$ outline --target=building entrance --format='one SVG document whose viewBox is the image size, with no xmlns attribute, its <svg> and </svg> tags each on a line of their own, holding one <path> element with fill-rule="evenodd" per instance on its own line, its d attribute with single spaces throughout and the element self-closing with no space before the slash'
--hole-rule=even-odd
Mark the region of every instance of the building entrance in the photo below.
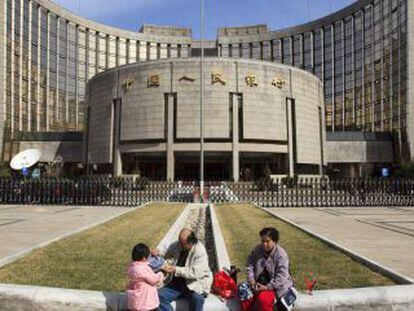
<svg viewBox="0 0 414 311">
<path fill-rule="evenodd" d="M 230 180 L 231 176 L 231 153 L 212 153 L 205 153 L 204 160 L 204 181 L 215 181 Z M 180 152 L 175 154 L 175 180 L 190 181 L 199 180 L 200 174 L 200 158 L 199 153 L 187 152 Z"/>
<path fill-rule="evenodd" d="M 265 177 L 269 177 L 269 175 L 288 175 L 288 163 L 287 154 L 262 153 L 246 152 L 244 153 L 240 153 L 240 181 L 253 181 Z"/>
<path fill-rule="evenodd" d="M 160 153 L 144 153 L 136 154 L 130 153 L 132 154 L 123 154 L 122 157 L 123 174 L 132 175 L 139 175 L 146 178 L 150 180 L 159 181 L 166 180 L 166 158 L 164 154 Z"/>
</svg>

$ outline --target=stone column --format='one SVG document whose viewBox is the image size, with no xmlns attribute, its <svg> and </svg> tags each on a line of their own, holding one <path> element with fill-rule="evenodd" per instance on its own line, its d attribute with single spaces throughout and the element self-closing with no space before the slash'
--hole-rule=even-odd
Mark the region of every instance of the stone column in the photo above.
<svg viewBox="0 0 414 311">
<path fill-rule="evenodd" d="M 118 98 L 114 100 L 113 109 L 113 176 L 118 176 L 122 175 L 122 160 L 120 151 L 119 147 L 120 143 L 120 134 L 121 112 L 121 108 L 122 100 Z"/>
<path fill-rule="evenodd" d="M 239 96 L 241 95 L 236 94 L 232 94 L 232 119 L 233 123 L 232 130 L 232 166 L 233 181 L 238 183 L 240 175 L 239 150 L 239 121 L 238 117 L 239 105 Z"/>
<path fill-rule="evenodd" d="M 294 131 L 293 118 L 292 103 L 293 99 L 287 98 L 286 101 L 286 105 L 287 127 L 288 132 L 287 130 L 288 138 L 287 136 L 288 144 L 288 153 L 289 173 L 289 177 L 294 177 L 294 159 L 295 161 L 294 152 L 294 136 L 293 129 Z"/>
<path fill-rule="evenodd" d="M 4 78 L 0 82 L 0 102 L 5 104 L 6 98 L 6 78 L 7 74 L 6 69 L 7 68 L 6 61 L 6 53 L 5 48 L 0 48 L 0 68 L 1 74 Z M 3 146 L 4 134 L 5 130 L 4 129 L 7 118 L 11 117 L 7 115 L 5 110 L 6 106 L 2 104 L 0 107 L 0 161 L 4 161 L 4 153 Z M 6 21 L 6 13 L 5 15 L 6 2 L 3 2 L 0 6 L 0 47 L 6 47 L 6 27 L 5 29 Z M 12 122 L 11 118 L 9 122 Z"/>
<path fill-rule="evenodd" d="M 323 119 L 322 108 L 320 107 L 318 107 L 319 125 L 319 132 L 320 150 L 320 160 L 319 171 L 319 175 L 322 176 L 324 175 L 323 169 L 324 161 L 324 153 L 323 134 L 323 124 L 322 117 Z"/>
<path fill-rule="evenodd" d="M 32 84 L 29 82 L 32 81 L 32 32 L 31 28 L 32 24 L 32 7 L 33 3 L 29 1 L 28 5 L 29 7 L 29 11 L 28 22 L 29 26 L 28 43 L 27 62 L 28 63 L 24 65 L 27 66 L 27 77 L 28 81 L 27 106 L 27 127 L 24 129 L 30 131 L 36 130 L 31 127 L 32 123 L 31 121 L 32 119 L 32 113 L 34 114 L 34 112 L 32 112 L 32 101 L 31 102 Z"/>
<path fill-rule="evenodd" d="M 88 88 L 86 88 L 86 92 L 85 97 L 87 101 L 86 104 L 87 105 L 85 119 L 85 126 L 83 134 L 83 160 L 86 170 L 86 172 L 89 176 L 89 139 L 90 123 L 89 125 L 91 109 L 89 105 L 90 102 L 88 92 L 89 94 Z"/>
<path fill-rule="evenodd" d="M 60 73 L 59 75 L 60 69 L 60 55 L 59 57 L 60 49 L 60 40 L 61 42 L 60 33 L 60 22 L 61 18 L 57 15 L 56 24 L 57 22 L 56 35 L 57 33 L 56 40 L 56 65 L 55 69 L 56 73 L 55 91 L 54 98 L 56 105 L 55 103 L 54 112 L 55 118 L 52 118 L 53 122 L 53 126 L 55 130 L 59 130 L 60 129 L 56 129 L 57 125 L 63 125 L 63 123 L 60 123 L 61 117 L 59 114 L 59 108 L 60 104 L 59 99 L 59 89 Z M 52 114 L 53 116 L 53 111 Z"/>
<path fill-rule="evenodd" d="M 50 101 L 49 103 L 50 85 L 50 54 L 46 52 L 46 61 L 47 65 L 46 72 L 46 90 L 45 99 L 46 103 L 45 107 L 46 121 L 46 131 L 49 131 L 50 127 L 50 117 L 51 111 L 50 113 L 49 107 Z M 50 12 L 46 12 L 47 24 L 47 30 L 48 30 L 46 34 L 46 51 L 50 51 Z M 39 45 L 38 48 L 42 48 Z"/>
<path fill-rule="evenodd" d="M 23 128 L 23 102 L 22 98 L 23 86 L 23 75 L 22 77 L 23 71 L 23 25 L 24 17 L 23 19 L 24 11 L 23 2 L 24 1 L 20 0 L 20 3 L 16 3 L 16 5 L 20 6 L 20 16 L 18 17 L 20 20 L 20 25 L 19 38 L 20 40 L 18 49 L 19 51 L 20 56 L 18 60 L 19 65 L 18 66 L 18 85 L 16 85 L 16 87 L 19 91 L 18 108 L 18 110 L 15 116 L 18 116 L 18 129 L 14 129 L 22 132 Z M 17 149 L 17 153 L 21 150 Z M 16 35 L 15 32 L 14 35 Z"/>
<path fill-rule="evenodd" d="M 167 131 L 166 131 L 167 151 L 167 181 L 174 181 L 175 176 L 174 175 L 175 170 L 174 145 L 174 107 L 175 95 L 171 93 L 166 97 L 167 103 L 167 109 L 168 109 L 167 113 L 166 127 Z"/>
<path fill-rule="evenodd" d="M 408 149 L 409 147 L 410 158 L 404 159 L 405 160 L 414 160 L 414 98 L 414 54 L 414 2 L 411 0 L 407 0 L 407 61 L 408 69 L 406 86 L 407 84 L 407 103 L 406 101 L 407 108 L 406 119 L 407 129 Z M 404 14 L 400 9 L 400 14 Z M 400 38 L 401 41 L 401 35 Z"/>
<path fill-rule="evenodd" d="M 320 163 L 319 172 L 320 176 L 324 177 L 325 152 L 325 148 L 326 126 L 325 114 L 324 101 L 324 88 L 322 83 L 318 81 L 318 97 L 320 105 L 321 106 L 316 109 L 318 109 L 319 123 L 319 128 L 320 150 Z"/>
</svg>

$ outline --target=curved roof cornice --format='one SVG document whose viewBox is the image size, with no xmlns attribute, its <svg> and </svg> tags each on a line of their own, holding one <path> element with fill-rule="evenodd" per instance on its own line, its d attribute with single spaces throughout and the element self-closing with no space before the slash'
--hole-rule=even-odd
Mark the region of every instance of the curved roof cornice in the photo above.
<svg viewBox="0 0 414 311">
<path fill-rule="evenodd" d="M 146 34 L 118 28 L 106 25 L 77 15 L 61 7 L 50 0 L 32 0 L 49 11 L 73 23 L 91 30 L 127 39 L 152 42 L 172 44 L 192 44 L 198 40 L 193 40 L 191 36 L 171 36 L 155 34 Z M 339 11 L 313 21 L 303 24 L 279 30 L 270 31 L 265 33 L 251 35 L 229 36 L 218 36 L 216 41 L 220 44 L 243 43 L 257 42 L 262 41 L 279 39 L 314 30 L 336 22 L 345 18 L 364 8 L 367 5 L 372 4 L 373 0 L 359 0 L 354 3 L 346 7 Z"/>
<path fill-rule="evenodd" d="M 366 6 L 373 3 L 373 0 L 358 0 L 358 1 L 336 12 L 313 21 L 303 24 L 279 30 L 270 31 L 266 34 L 252 35 L 234 36 L 222 37 L 218 37 L 218 43 L 222 44 L 225 43 L 246 43 L 254 41 L 259 41 L 279 39 L 314 30 L 336 22 L 345 18 L 353 14 L 362 9 Z"/>
<path fill-rule="evenodd" d="M 41 6 L 51 12 L 73 23 L 91 30 L 101 32 L 106 34 L 128 39 L 145 41 L 161 43 L 182 44 L 191 44 L 193 38 L 189 37 L 169 36 L 164 36 L 153 34 L 150 35 L 123 29 L 118 28 L 99 23 L 83 17 L 77 15 L 67 10 L 56 4 L 50 0 L 32 0 Z"/>
</svg>

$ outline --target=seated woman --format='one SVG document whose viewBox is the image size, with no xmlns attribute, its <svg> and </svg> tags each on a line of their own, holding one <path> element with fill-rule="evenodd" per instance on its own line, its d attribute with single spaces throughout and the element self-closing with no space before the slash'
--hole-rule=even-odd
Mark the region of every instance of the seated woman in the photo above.
<svg viewBox="0 0 414 311">
<path fill-rule="evenodd" d="M 247 262 L 247 278 L 255 292 L 253 299 L 248 300 L 241 302 L 242 310 L 251 310 L 256 304 L 257 310 L 264 311 L 273 311 L 274 302 L 279 299 L 294 285 L 289 270 L 289 261 L 288 256 L 284 249 L 278 243 L 279 237 L 279 233 L 274 227 L 265 227 L 260 231 L 261 243 L 254 247 L 249 256 Z M 284 310 L 280 303 L 277 303 L 278 310 Z"/>
</svg>

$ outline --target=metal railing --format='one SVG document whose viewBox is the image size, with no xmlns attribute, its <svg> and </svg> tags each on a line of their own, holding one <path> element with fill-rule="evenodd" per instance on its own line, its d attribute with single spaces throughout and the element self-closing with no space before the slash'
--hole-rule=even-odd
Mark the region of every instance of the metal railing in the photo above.
<svg viewBox="0 0 414 311">
<path fill-rule="evenodd" d="M 245 182 L 241 183 L 223 182 L 210 182 L 205 184 L 204 200 L 215 203 L 236 202 L 250 202 L 263 207 L 321 207 L 396 206 L 414 206 L 414 180 L 410 179 L 304 179 L 298 180 L 289 179 L 278 182 Z M 198 187 L 196 182 L 149 182 L 143 179 L 123 178 L 83 178 L 75 180 L 41 179 L 39 180 L 0 178 L 0 204 L 35 204 L 113 206 L 137 206 L 144 203 L 155 201 L 178 202 L 191 202 L 201 200 Z"/>
<path fill-rule="evenodd" d="M 0 204 L 43 204 L 66 205 L 123 206 L 136 206 L 153 201 L 193 202 L 193 186 L 185 185 L 177 183 L 161 182 L 149 182 L 140 179 L 126 178 L 84 178 L 76 180 L 40 179 L 40 180 L 8 179 L 0 179 Z"/>
<path fill-rule="evenodd" d="M 338 179 L 332 180 L 331 179 L 302 179 L 298 181 L 293 179 L 284 181 L 263 183 L 220 183 L 210 187 L 210 200 L 217 203 L 224 202 L 251 202 L 263 207 L 358 207 L 362 206 L 366 207 L 383 206 L 414 206 L 414 180 L 410 179 Z"/>
</svg>

